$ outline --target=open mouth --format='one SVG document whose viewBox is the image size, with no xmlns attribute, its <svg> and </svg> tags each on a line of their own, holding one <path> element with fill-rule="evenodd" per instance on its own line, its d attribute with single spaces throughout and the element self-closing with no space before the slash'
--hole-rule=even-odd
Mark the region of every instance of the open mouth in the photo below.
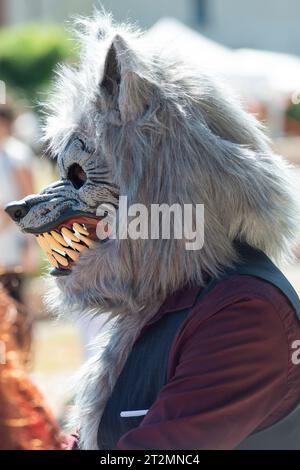
<svg viewBox="0 0 300 470">
<path fill-rule="evenodd" d="M 83 216 L 69 218 L 61 222 L 57 227 L 47 231 L 36 234 L 37 241 L 44 252 L 53 269 L 49 272 L 52 276 L 65 275 L 69 274 L 72 268 L 82 253 L 90 249 L 99 239 L 96 232 L 98 223 L 100 222 L 99 218 Z M 102 230 L 102 241 L 108 238 L 108 233 L 105 237 L 105 225 Z"/>
</svg>

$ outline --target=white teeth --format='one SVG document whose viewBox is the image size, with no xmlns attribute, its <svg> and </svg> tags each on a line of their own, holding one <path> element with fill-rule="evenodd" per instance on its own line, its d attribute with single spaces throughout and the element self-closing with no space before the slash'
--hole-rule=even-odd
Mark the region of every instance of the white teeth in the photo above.
<svg viewBox="0 0 300 470">
<path fill-rule="evenodd" d="M 65 256 L 66 252 L 67 249 L 65 247 L 63 251 L 61 248 L 61 250 L 57 248 L 54 248 L 53 251 L 60 254 L 60 255 Z"/>
<path fill-rule="evenodd" d="M 59 265 L 56 260 L 51 254 L 47 253 L 46 254 L 46 255 L 49 261 L 52 266 L 52 267 L 59 268 Z"/>
<path fill-rule="evenodd" d="M 78 243 L 72 242 L 72 247 L 78 251 L 81 252 L 87 251 L 86 250 L 89 248 L 85 246 Z"/>
<path fill-rule="evenodd" d="M 79 255 L 80 254 L 76 252 L 72 249 L 70 249 L 66 248 L 65 251 L 68 256 L 74 261 L 76 261 L 78 259 Z"/>
<path fill-rule="evenodd" d="M 47 242 L 51 248 L 59 251 L 63 251 L 63 246 L 51 235 L 53 234 L 45 233 L 44 236 Z"/>
<path fill-rule="evenodd" d="M 73 223 L 73 231 L 67 227 L 63 227 L 60 234 L 54 230 L 49 233 L 45 233 L 41 234 L 36 237 L 37 241 L 42 249 L 45 253 L 51 265 L 56 268 L 63 267 L 68 267 L 70 260 L 75 261 L 79 258 L 80 253 L 85 251 L 92 246 L 94 242 L 88 237 L 89 233 L 83 226 L 77 223 Z"/>
<path fill-rule="evenodd" d="M 73 243 L 67 236 L 63 235 L 63 237 L 67 246 L 73 248 Z"/>
<path fill-rule="evenodd" d="M 52 231 L 51 234 L 55 240 L 63 246 L 66 247 L 68 246 L 67 242 L 65 240 L 62 235 L 61 235 L 57 232 L 56 231 Z"/>
<path fill-rule="evenodd" d="M 53 256 L 58 262 L 61 266 L 67 267 L 69 264 L 68 260 L 63 256 L 58 253 L 54 252 L 53 251 Z"/>
<path fill-rule="evenodd" d="M 81 234 L 87 236 L 89 235 L 89 233 L 86 229 L 86 228 L 81 225 L 77 223 L 74 223 L 73 226 L 73 230 L 77 232 L 79 234 Z"/>
<path fill-rule="evenodd" d="M 75 242 L 79 242 L 80 241 L 78 237 L 76 237 L 74 233 L 70 230 L 64 227 L 61 230 L 62 235 L 66 237 L 68 239 Z"/>
<path fill-rule="evenodd" d="M 42 249 L 46 253 L 51 253 L 51 248 L 48 244 L 43 235 L 40 235 L 36 237 L 37 239 L 37 241 Z"/>
<path fill-rule="evenodd" d="M 79 234 L 79 236 L 80 240 L 84 242 L 89 248 L 93 245 L 93 241 L 88 238 L 85 236 L 81 234 Z"/>
</svg>

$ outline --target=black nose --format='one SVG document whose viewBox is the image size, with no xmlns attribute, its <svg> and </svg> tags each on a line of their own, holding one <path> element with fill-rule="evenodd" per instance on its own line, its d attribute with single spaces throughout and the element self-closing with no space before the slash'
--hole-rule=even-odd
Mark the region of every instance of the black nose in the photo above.
<svg viewBox="0 0 300 470">
<path fill-rule="evenodd" d="M 17 201 L 15 202 L 9 203 L 5 208 L 5 210 L 10 217 L 16 222 L 18 222 L 23 218 L 24 218 L 29 211 L 29 208 L 27 203 L 23 201 Z"/>
</svg>

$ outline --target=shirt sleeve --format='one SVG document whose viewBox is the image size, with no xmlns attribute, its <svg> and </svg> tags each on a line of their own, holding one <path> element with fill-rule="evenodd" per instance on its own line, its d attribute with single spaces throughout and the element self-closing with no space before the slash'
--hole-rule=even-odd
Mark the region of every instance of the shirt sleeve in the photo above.
<svg viewBox="0 0 300 470">
<path fill-rule="evenodd" d="M 274 410 L 286 392 L 286 380 L 288 357 L 288 349 L 285 332 L 280 318 L 271 302 L 262 298 L 245 298 L 239 299 L 220 310 L 204 322 L 197 321 L 197 312 L 193 312 L 193 319 L 176 339 L 170 358 L 169 379 L 161 391 L 157 399 L 140 425 L 123 436 L 118 443 L 118 449 L 233 449 L 257 428 Z"/>
</svg>

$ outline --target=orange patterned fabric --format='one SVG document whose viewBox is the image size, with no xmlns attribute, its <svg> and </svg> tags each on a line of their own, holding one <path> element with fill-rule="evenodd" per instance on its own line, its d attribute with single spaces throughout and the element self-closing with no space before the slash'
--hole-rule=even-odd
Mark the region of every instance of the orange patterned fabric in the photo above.
<svg viewBox="0 0 300 470">
<path fill-rule="evenodd" d="M 22 315 L 22 307 L 13 302 L 3 289 L 0 289 L 0 450 L 56 450 L 62 448 L 60 432 L 56 422 L 40 393 L 30 380 L 26 370 L 26 362 L 28 355 L 28 349 L 26 341 L 22 336 L 24 332 L 24 315 Z"/>
</svg>

